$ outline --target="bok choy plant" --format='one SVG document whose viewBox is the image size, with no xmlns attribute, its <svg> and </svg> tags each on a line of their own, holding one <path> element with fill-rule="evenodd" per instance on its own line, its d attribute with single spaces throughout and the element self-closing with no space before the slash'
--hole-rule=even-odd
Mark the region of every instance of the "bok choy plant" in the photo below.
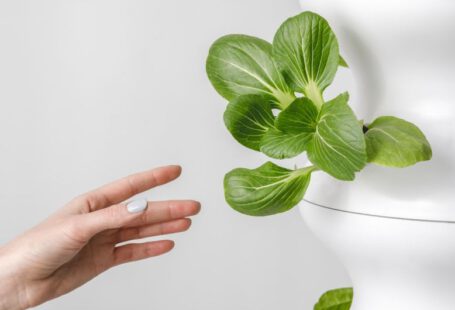
<svg viewBox="0 0 455 310">
<path fill-rule="evenodd" d="M 382 116 L 367 125 L 360 122 L 349 105 L 349 94 L 345 92 L 334 98 L 324 99 L 324 91 L 333 81 L 338 68 L 348 66 L 340 54 L 337 38 L 326 20 L 314 12 L 304 12 L 286 20 L 278 29 L 271 43 L 256 37 L 234 34 L 221 37 L 211 46 L 206 64 L 208 77 L 216 91 L 229 102 L 224 113 L 225 125 L 234 138 L 245 147 L 261 152 L 273 159 L 292 158 L 305 152 L 312 165 L 303 168 L 290 170 L 269 161 L 256 169 L 237 168 L 227 173 L 224 180 L 225 199 L 232 208 L 247 215 L 258 216 L 272 215 L 289 210 L 302 200 L 309 184 L 313 172 L 322 171 L 339 180 L 350 181 L 369 163 L 392 167 L 407 167 L 422 161 L 430 160 L 432 156 L 431 146 L 419 128 L 411 123 L 393 116 Z"/>
</svg>

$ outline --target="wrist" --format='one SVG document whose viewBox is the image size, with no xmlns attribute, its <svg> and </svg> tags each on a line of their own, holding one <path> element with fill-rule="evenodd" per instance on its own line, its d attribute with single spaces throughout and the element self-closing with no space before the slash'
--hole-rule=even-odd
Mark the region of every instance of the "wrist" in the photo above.
<svg viewBox="0 0 455 310">
<path fill-rule="evenodd" d="M 26 300 L 26 291 L 25 286 L 18 273 L 14 264 L 13 258 L 7 255 L 6 248 L 0 247 L 0 310 L 23 310 L 28 308 Z"/>
</svg>

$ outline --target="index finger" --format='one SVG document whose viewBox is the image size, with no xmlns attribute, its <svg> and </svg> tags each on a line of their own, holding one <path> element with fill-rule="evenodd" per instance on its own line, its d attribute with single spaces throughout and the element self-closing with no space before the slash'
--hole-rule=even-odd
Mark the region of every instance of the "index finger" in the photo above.
<svg viewBox="0 0 455 310">
<path fill-rule="evenodd" d="M 170 165 L 134 174 L 105 185 L 97 189 L 91 191 L 77 198 L 76 200 L 83 204 L 82 208 L 86 207 L 88 212 L 92 212 L 121 202 L 137 194 L 152 188 L 172 181 L 179 177 L 181 173 L 181 167 L 177 165 Z"/>
</svg>

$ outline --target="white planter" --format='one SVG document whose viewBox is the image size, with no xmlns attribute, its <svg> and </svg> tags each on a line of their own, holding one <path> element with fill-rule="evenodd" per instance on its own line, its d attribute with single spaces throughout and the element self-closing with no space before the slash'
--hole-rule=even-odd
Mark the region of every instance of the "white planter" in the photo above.
<svg viewBox="0 0 455 310">
<path fill-rule="evenodd" d="M 300 209 L 306 224 L 316 236 L 337 255 L 347 269 L 352 281 L 354 289 L 354 302 L 350 310 L 455 310 L 455 246 L 450 245 L 455 239 L 455 223 L 431 222 L 416 220 L 395 219 L 363 215 L 328 209 L 306 202 L 301 202 Z"/>
<path fill-rule="evenodd" d="M 302 202 L 301 209 L 306 225 L 342 259 L 352 278 L 355 292 L 355 302 L 352 310 L 455 309 L 455 245 L 450 244 L 455 237 L 455 218 L 455 1 L 441 0 L 323 0 L 300 0 L 302 9 L 319 13 L 328 20 L 338 37 L 342 54 L 351 68 L 333 83 L 345 87 L 334 92 L 348 90 L 351 95 L 351 103 L 359 118 L 369 122 L 380 115 L 392 115 L 406 119 L 418 125 L 425 133 L 433 148 L 433 160 L 405 169 L 393 169 L 370 165 L 358 175 L 354 182 L 340 182 L 323 173 L 315 173 L 305 199 L 313 203 Z"/>
</svg>

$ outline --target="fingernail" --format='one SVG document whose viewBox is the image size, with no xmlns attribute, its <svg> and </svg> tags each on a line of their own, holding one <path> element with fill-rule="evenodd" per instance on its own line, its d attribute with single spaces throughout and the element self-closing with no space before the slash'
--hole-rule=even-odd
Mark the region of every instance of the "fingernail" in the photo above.
<svg viewBox="0 0 455 310">
<path fill-rule="evenodd" d="M 146 199 L 137 199 L 139 200 L 135 200 L 127 204 L 127 209 L 129 213 L 136 213 L 144 211 L 147 207 L 148 203 Z"/>
</svg>

